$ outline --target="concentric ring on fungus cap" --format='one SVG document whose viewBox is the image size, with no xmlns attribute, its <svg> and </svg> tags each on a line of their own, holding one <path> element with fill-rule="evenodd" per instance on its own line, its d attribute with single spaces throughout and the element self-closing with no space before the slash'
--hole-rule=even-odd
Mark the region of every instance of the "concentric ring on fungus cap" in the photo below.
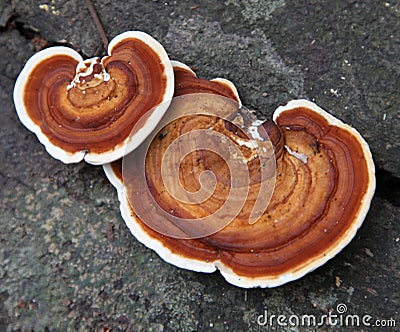
<svg viewBox="0 0 400 332">
<path fill-rule="evenodd" d="M 51 47 L 33 55 L 27 62 L 16 82 L 14 90 L 14 101 L 19 118 L 28 129 L 34 132 L 50 154 L 55 158 L 67 163 L 78 162 L 84 160 L 92 164 L 104 164 L 118 159 L 138 146 L 155 127 L 168 107 L 168 101 L 172 99 L 174 87 L 174 79 L 172 67 L 168 57 L 160 43 L 146 33 L 137 31 L 128 31 L 117 36 L 109 43 L 108 56 L 83 60 L 79 53 L 67 47 Z M 144 115 L 148 118 L 134 136 L 129 136 L 136 123 Z"/>
<path fill-rule="evenodd" d="M 194 71 L 188 66 L 176 60 L 172 60 L 171 63 L 173 67 L 175 80 L 175 84 L 174 97 L 175 97 L 187 94 L 200 93 L 217 94 L 234 100 L 238 102 L 241 107 L 241 101 L 236 88 L 234 84 L 230 81 L 226 79 L 222 78 L 217 78 L 209 80 L 198 78 Z"/>
<path fill-rule="evenodd" d="M 123 217 L 134 236 L 148 247 L 154 250 L 166 261 L 179 267 L 202 272 L 212 272 L 218 269 L 228 282 L 241 287 L 274 287 L 295 280 L 322 265 L 337 254 L 352 240 L 367 214 L 375 188 L 375 174 L 374 165 L 368 145 L 357 131 L 307 100 L 295 100 L 276 110 L 272 121 L 267 121 L 263 125 L 275 145 L 277 173 L 273 196 L 263 216 L 255 224 L 249 224 L 246 217 L 251 207 L 251 202 L 243 207 L 242 212 L 228 226 L 216 233 L 200 239 L 177 239 L 160 234 L 141 221 L 130 207 L 123 187 L 121 162 L 105 166 L 106 173 L 118 192 Z M 164 153 L 162 140 L 154 139 L 147 154 L 154 157 L 148 159 L 146 165 L 148 180 L 154 187 L 160 179 L 151 172 L 158 166 L 151 162 Z M 164 129 L 168 140 L 180 135 L 172 129 L 181 127 L 172 122 Z M 164 194 L 156 197 L 177 213 L 176 202 Z M 195 119 L 184 119 L 184 121 L 195 121 Z M 185 128 L 191 125 L 185 122 Z"/>
</svg>

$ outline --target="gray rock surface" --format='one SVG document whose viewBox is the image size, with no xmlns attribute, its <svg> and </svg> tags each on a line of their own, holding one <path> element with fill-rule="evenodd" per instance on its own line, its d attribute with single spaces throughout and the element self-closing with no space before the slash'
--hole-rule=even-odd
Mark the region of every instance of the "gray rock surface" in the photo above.
<svg viewBox="0 0 400 332">
<path fill-rule="evenodd" d="M 348 314 L 371 315 L 373 319 L 394 319 L 400 327 L 400 210 L 397 196 L 400 173 L 400 59 L 400 6 L 395 2 L 359 1 L 256 1 L 118 1 L 98 0 L 93 2 L 110 38 L 126 30 L 145 30 L 164 44 L 171 57 L 197 68 L 198 75 L 206 78 L 225 77 L 235 82 L 245 105 L 256 110 L 260 116 L 269 117 L 277 106 L 295 98 L 308 98 L 359 130 L 369 143 L 379 170 L 378 190 L 364 224 L 351 244 L 333 260 L 300 280 L 275 289 L 240 289 L 230 285 L 217 273 L 210 275 L 181 270 L 166 263 L 132 237 L 120 217 L 116 193 L 105 177 L 101 168 L 83 164 L 65 165 L 51 158 L 38 141 L 18 120 L 12 101 L 13 84 L 24 63 L 39 47 L 61 43 L 72 46 L 88 57 L 104 54 L 104 48 L 83 1 L 15 0 L 1 2 L 0 7 L 0 209 L 0 331 L 88 330 L 169 331 L 203 331 L 207 330 L 262 331 L 268 328 L 257 324 L 257 317 L 267 309 L 270 315 L 313 314 L 319 317 L 337 308 L 340 303 L 347 304 Z M 297 331 L 304 327 L 281 327 L 275 323 L 275 330 Z M 362 325 L 357 330 L 370 330 Z"/>
</svg>

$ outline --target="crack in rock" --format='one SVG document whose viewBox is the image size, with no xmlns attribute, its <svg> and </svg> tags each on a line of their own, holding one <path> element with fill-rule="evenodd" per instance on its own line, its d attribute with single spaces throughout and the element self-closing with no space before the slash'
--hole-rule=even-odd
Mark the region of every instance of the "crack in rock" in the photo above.
<svg viewBox="0 0 400 332">
<path fill-rule="evenodd" d="M 400 208 L 400 178 L 393 175 L 389 172 L 383 169 L 378 167 L 376 170 L 377 187 L 376 188 L 376 196 L 380 198 L 385 199 L 393 205 Z"/>
<path fill-rule="evenodd" d="M 225 33 L 219 22 L 209 21 L 200 16 L 193 16 L 188 19 L 183 18 L 175 20 L 170 26 L 166 36 L 164 45 L 171 55 L 190 65 L 201 69 L 200 76 L 210 76 L 207 78 L 223 77 L 233 81 L 248 107 L 256 107 L 265 112 L 265 108 L 275 109 L 279 105 L 290 99 L 297 98 L 303 95 L 304 76 L 302 72 L 297 68 L 287 65 L 278 54 L 269 38 L 260 29 L 255 29 L 248 35 L 244 36 L 234 33 Z M 281 93 L 273 93 L 274 90 Z M 277 95 L 281 95 L 279 101 Z"/>
</svg>

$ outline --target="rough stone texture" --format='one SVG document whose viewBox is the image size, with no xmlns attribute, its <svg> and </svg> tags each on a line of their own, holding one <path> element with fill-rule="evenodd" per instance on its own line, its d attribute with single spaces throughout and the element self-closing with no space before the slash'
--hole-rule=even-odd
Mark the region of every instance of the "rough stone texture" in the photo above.
<svg viewBox="0 0 400 332">
<path fill-rule="evenodd" d="M 0 331 L 86 330 L 171 331 L 215 330 L 262 331 L 268 329 L 257 325 L 257 318 L 267 307 L 269 314 L 311 314 L 322 316 L 342 302 L 347 305 L 349 314 L 370 315 L 375 319 L 394 318 L 400 326 L 400 210 L 391 195 L 400 193 L 395 188 L 375 197 L 367 219 L 353 242 L 333 260 L 300 280 L 276 289 L 239 289 L 228 284 L 218 273 L 207 275 L 178 269 L 164 262 L 154 253 L 136 241 L 129 233 L 120 216 L 116 194 L 100 168 L 82 164 L 64 165 L 50 157 L 36 138 L 19 123 L 12 101 L 13 84 L 26 59 L 43 43 L 71 45 L 86 56 L 103 55 L 104 50 L 83 1 L 52 1 L 15 0 L 0 2 L 0 164 Z M 357 128 L 369 142 L 377 165 L 386 174 L 385 181 L 378 177 L 378 185 L 391 187 L 400 178 L 400 113 L 399 109 L 400 43 L 400 6 L 394 2 L 360 1 L 277 1 L 154 1 L 120 2 L 100 0 L 93 2 L 110 37 L 129 29 L 145 30 L 162 42 L 173 59 L 181 60 L 198 69 L 198 75 L 208 78 L 220 76 L 228 78 L 236 83 L 245 105 L 268 117 L 277 106 L 293 98 L 306 97 Z M 277 330 L 297 331 L 304 328 L 287 327 L 282 329 L 275 324 Z"/>
</svg>

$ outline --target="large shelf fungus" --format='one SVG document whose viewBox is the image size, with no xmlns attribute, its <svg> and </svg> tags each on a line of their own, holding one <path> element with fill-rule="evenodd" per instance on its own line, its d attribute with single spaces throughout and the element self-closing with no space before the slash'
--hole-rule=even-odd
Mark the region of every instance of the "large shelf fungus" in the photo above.
<svg viewBox="0 0 400 332">
<path fill-rule="evenodd" d="M 168 101 L 172 99 L 174 88 L 174 79 L 172 67 L 167 54 L 161 45 L 148 34 L 137 31 L 129 31 L 115 37 L 110 43 L 108 49 L 108 56 L 85 60 L 74 50 L 64 47 L 51 47 L 36 54 L 29 59 L 17 79 L 14 90 L 14 101 L 19 118 L 25 126 L 36 134 L 41 142 L 52 156 L 66 163 L 78 162 L 84 160 L 92 164 L 103 164 L 116 160 L 137 147 L 156 126 L 168 107 Z M 130 135 L 132 129 L 143 115 L 146 119 L 134 135 Z"/>
<path fill-rule="evenodd" d="M 139 218 L 132 206 L 129 196 L 129 185 L 123 183 L 122 161 L 105 166 L 107 175 L 118 191 L 123 217 L 134 236 L 148 247 L 153 249 L 166 261 L 177 266 L 195 271 L 212 272 L 218 269 L 229 283 L 242 287 L 274 287 L 299 278 L 320 266 L 340 252 L 351 240 L 362 223 L 368 211 L 375 187 L 374 165 L 368 145 L 358 132 L 309 101 L 297 100 L 275 110 L 273 121 L 265 122 L 261 125 L 269 135 L 274 146 L 276 163 L 275 186 L 269 203 L 262 215 L 256 222 L 250 223 L 247 218 L 256 199 L 251 195 L 259 192 L 256 181 L 258 173 L 250 171 L 249 195 L 239 214 L 223 229 L 203 237 L 182 239 L 160 233 Z M 205 212 L 215 209 L 214 205 L 223 194 L 222 186 L 216 186 L 214 194 L 217 199 L 204 201 L 202 206 L 188 209 L 173 199 L 163 188 L 162 179 L 159 175 L 160 159 L 166 151 L 168 144 L 187 131 L 201 127 L 207 127 L 219 119 L 189 118 L 184 116 L 167 125 L 163 130 L 162 139 L 156 135 L 147 152 L 145 172 L 147 180 L 157 202 L 176 216 L 199 218 Z M 195 180 L 205 169 L 220 173 L 216 178 L 222 181 L 229 175 L 224 166 L 212 153 L 198 153 L 193 159 L 182 162 L 180 168 L 182 185 L 190 191 L 198 191 L 198 184 Z M 236 133 L 226 126 L 214 126 L 214 129 L 229 136 L 233 132 L 245 141 L 239 129 Z M 253 149 L 245 144 L 239 144 L 241 149 L 251 154 Z M 248 166 L 255 161 L 251 157 L 244 161 Z"/>
</svg>

